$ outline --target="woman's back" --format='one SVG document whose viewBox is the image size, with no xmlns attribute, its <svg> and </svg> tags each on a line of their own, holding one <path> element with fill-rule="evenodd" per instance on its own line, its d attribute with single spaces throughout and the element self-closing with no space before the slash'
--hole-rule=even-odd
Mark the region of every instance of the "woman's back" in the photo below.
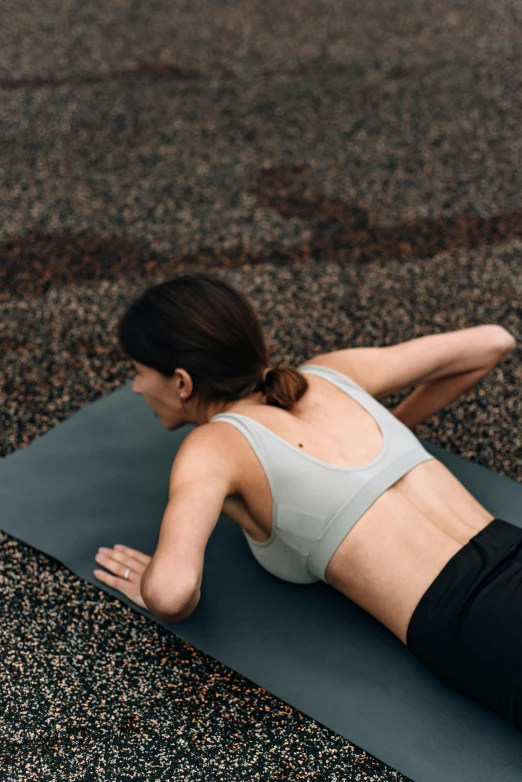
<svg viewBox="0 0 522 782">
<path fill-rule="evenodd" d="M 429 458 L 418 463 L 378 496 L 357 519 L 329 560 L 325 573 L 326 581 L 350 598 L 391 630 L 405 643 L 409 619 L 423 594 L 451 557 L 493 518 L 437 459 Z M 305 373 L 309 384 L 308 390 L 290 412 L 268 405 L 246 405 L 240 402 L 229 410 L 260 424 L 297 451 L 334 468 L 359 468 L 377 460 L 383 448 L 383 437 L 375 417 L 343 390 L 324 377 L 312 375 L 313 367 Z M 236 492 L 225 501 L 224 512 L 240 524 L 251 539 L 260 542 L 267 541 L 272 533 L 273 501 L 269 481 L 258 457 L 241 432 L 222 423 L 223 435 L 234 439 L 234 449 L 238 452 Z M 326 367 L 335 362 L 327 355 L 301 366 L 319 364 Z"/>
</svg>

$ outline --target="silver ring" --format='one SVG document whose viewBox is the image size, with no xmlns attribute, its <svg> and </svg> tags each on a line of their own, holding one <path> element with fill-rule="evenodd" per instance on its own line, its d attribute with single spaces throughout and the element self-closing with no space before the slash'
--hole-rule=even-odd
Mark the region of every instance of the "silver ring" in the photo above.
<svg viewBox="0 0 522 782">
<path fill-rule="evenodd" d="M 125 573 L 124 578 L 128 580 L 129 579 L 129 575 L 131 571 L 131 569 L 132 568 L 128 567 Z"/>
</svg>

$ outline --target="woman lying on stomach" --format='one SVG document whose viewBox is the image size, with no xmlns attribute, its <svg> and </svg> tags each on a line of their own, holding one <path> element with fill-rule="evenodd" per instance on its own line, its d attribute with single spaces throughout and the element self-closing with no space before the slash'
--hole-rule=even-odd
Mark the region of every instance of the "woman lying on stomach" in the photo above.
<svg viewBox="0 0 522 782">
<path fill-rule="evenodd" d="M 138 372 L 132 390 L 142 395 L 168 431 L 195 424 L 181 445 L 172 466 L 168 503 L 153 558 L 126 547 L 110 549 L 96 558 L 111 574 L 98 571 L 100 580 L 121 591 L 163 621 L 181 621 L 194 610 L 199 600 L 206 544 L 222 511 L 241 526 L 257 562 L 276 577 L 302 585 L 323 580 L 352 600 L 395 634 L 411 652 L 445 682 L 522 727 L 522 682 L 519 674 L 522 655 L 522 530 L 485 509 L 441 462 L 428 453 L 411 428 L 460 397 L 515 348 L 515 338 L 500 325 L 486 325 L 422 337 L 389 347 L 349 348 L 315 356 L 298 367 L 270 367 L 262 324 L 248 298 L 219 278 L 206 274 L 187 274 L 148 289 L 121 318 L 117 336 Z M 376 400 L 410 387 L 416 387 L 393 413 Z"/>
</svg>

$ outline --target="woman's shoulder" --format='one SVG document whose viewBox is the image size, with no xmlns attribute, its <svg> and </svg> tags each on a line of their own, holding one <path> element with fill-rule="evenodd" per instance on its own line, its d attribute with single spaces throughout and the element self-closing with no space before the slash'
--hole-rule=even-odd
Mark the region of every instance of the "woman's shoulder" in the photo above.
<svg viewBox="0 0 522 782">
<path fill-rule="evenodd" d="M 311 365 L 318 365 L 335 371 L 345 376 L 369 393 L 371 393 L 365 380 L 365 372 L 357 369 L 357 360 L 353 355 L 353 351 L 359 349 L 346 349 L 318 355 L 300 364 L 300 367 L 305 367 Z"/>
</svg>

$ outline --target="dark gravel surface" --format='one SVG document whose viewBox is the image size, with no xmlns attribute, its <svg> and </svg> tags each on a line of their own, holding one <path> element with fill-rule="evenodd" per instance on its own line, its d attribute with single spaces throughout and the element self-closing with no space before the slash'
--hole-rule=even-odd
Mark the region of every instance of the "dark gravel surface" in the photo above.
<svg viewBox="0 0 522 782">
<path fill-rule="evenodd" d="M 51 0 L 44 3 L 4 0 L 0 25 L 0 460 L 22 448 L 87 404 L 123 386 L 134 370 L 117 345 L 115 326 L 128 301 L 149 285 L 186 270 L 212 269 L 248 294 L 264 320 L 274 363 L 298 363 L 319 352 L 350 346 L 391 344 L 425 334 L 499 322 L 521 342 L 522 159 L 522 14 L 519 2 L 378 1 L 305 0 L 298 4 L 272 0 L 165 2 Z M 0 532 L 2 715 L 0 719 L 0 775 L 2 780 L 177 780 L 188 782 L 299 780 L 385 782 L 407 778 L 70 572 L 58 562 Z M 417 428 L 418 435 L 520 482 L 522 475 L 520 415 L 521 356 L 519 347 L 466 395 Z M 380 400 L 393 407 L 405 394 Z"/>
</svg>

